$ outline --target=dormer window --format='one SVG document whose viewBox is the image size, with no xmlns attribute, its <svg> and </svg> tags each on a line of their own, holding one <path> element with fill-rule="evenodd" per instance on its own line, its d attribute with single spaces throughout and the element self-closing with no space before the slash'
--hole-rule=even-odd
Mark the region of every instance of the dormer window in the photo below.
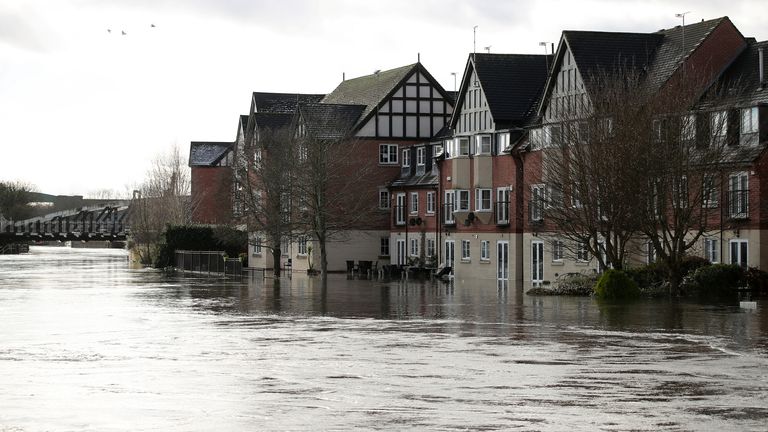
<svg viewBox="0 0 768 432">
<path fill-rule="evenodd" d="M 687 114 L 682 117 L 681 122 L 681 141 L 685 143 L 691 143 L 695 142 L 696 136 L 696 114 Z"/>
<path fill-rule="evenodd" d="M 404 149 L 402 152 L 402 167 L 405 168 L 409 168 L 410 166 L 410 149 Z"/>
<path fill-rule="evenodd" d="M 542 129 L 540 128 L 530 129 L 529 140 L 531 150 L 536 150 L 541 148 L 543 143 L 542 136 Z"/>
<path fill-rule="evenodd" d="M 470 142 L 468 137 L 459 137 L 457 139 L 458 155 L 464 156 L 468 156 L 470 153 Z"/>
<path fill-rule="evenodd" d="M 424 147 L 419 147 L 416 154 L 417 158 L 416 159 L 417 167 L 422 167 L 425 165 L 426 161 L 426 148 Z"/>
<path fill-rule="evenodd" d="M 758 107 L 749 107 L 741 110 L 740 145 L 750 145 L 758 143 L 757 134 L 759 129 L 758 116 Z"/>
<path fill-rule="evenodd" d="M 496 146 L 496 153 L 497 155 L 502 153 L 509 145 L 510 141 L 510 134 L 508 133 L 502 133 L 497 135 Z"/>
<path fill-rule="evenodd" d="M 491 148 L 492 144 L 491 135 L 476 135 L 475 138 L 475 142 L 476 154 L 481 155 L 491 155 Z"/>
<path fill-rule="evenodd" d="M 440 156 L 443 154 L 444 150 L 443 146 L 438 144 L 435 144 L 433 147 L 433 156 L 436 157 Z"/>
</svg>

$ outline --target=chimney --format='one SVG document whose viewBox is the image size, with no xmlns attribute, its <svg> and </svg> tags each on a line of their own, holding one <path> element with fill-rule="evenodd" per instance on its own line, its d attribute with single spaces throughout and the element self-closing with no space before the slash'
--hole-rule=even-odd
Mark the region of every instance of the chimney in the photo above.
<svg viewBox="0 0 768 432">
<path fill-rule="evenodd" d="M 345 72 L 343 72 L 342 75 L 342 81 L 345 81 Z"/>
<path fill-rule="evenodd" d="M 764 81 L 764 49 L 765 48 L 761 47 L 758 50 L 758 70 L 759 86 L 762 88 Z"/>
</svg>

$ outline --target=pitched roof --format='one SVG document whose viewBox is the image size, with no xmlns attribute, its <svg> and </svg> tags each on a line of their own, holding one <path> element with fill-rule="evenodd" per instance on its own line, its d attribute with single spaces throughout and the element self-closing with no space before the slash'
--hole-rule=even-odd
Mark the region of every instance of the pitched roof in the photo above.
<svg viewBox="0 0 768 432">
<path fill-rule="evenodd" d="M 768 41 L 757 42 L 752 38 L 748 43 L 747 49 L 743 51 L 724 73 L 718 84 L 720 88 L 730 92 L 736 100 L 734 102 L 738 105 L 749 106 L 761 103 L 768 104 L 768 66 L 764 57 L 764 74 L 762 86 L 759 79 L 759 50 L 763 49 L 765 57 L 768 57 Z"/>
<path fill-rule="evenodd" d="M 322 103 L 329 104 L 359 105 L 364 107 L 360 120 L 366 118 L 378 105 L 385 98 L 417 67 L 418 63 L 408 65 L 364 76 L 343 81 L 329 94 L 322 99 Z"/>
<path fill-rule="evenodd" d="M 247 126 L 249 116 L 247 115 L 240 115 L 239 120 L 240 123 L 238 124 L 241 126 L 242 130 L 245 130 Z"/>
<path fill-rule="evenodd" d="M 214 166 L 232 149 L 233 143 L 231 142 L 204 142 L 194 141 L 190 143 L 190 149 L 189 166 Z"/>
<path fill-rule="evenodd" d="M 289 126 L 292 121 L 294 116 L 293 114 L 279 113 L 269 113 L 259 112 L 254 114 L 255 126 L 261 129 L 268 129 L 275 130 Z"/>
<path fill-rule="evenodd" d="M 252 95 L 252 107 L 251 111 L 259 112 L 284 113 L 294 113 L 299 103 L 317 103 L 326 95 L 318 94 L 282 93 L 254 92 Z"/>
<path fill-rule="evenodd" d="M 362 105 L 353 105 L 322 103 L 313 103 L 299 105 L 299 114 L 303 122 L 307 135 L 317 139 L 341 139 L 347 137 L 354 127 L 361 114 L 366 108 Z"/>
<path fill-rule="evenodd" d="M 548 65 L 552 60 L 552 55 L 510 54 L 475 53 L 470 55 L 461 90 L 456 105 L 461 106 L 466 86 L 469 85 L 470 68 L 474 67 L 483 92 L 485 96 L 494 121 L 498 128 L 504 128 L 512 124 L 523 124 L 535 109 L 545 84 L 548 74 Z M 457 118 L 455 113 L 452 124 Z"/>
</svg>

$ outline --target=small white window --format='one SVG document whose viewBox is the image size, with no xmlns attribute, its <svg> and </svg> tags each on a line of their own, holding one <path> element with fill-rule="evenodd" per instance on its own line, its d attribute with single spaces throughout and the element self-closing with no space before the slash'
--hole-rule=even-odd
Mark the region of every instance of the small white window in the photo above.
<svg viewBox="0 0 768 432">
<path fill-rule="evenodd" d="M 542 128 L 530 129 L 529 140 L 531 149 L 534 150 L 542 148 L 543 143 L 542 140 Z"/>
<path fill-rule="evenodd" d="M 456 191 L 452 190 L 446 190 L 445 193 L 445 202 L 443 206 L 444 222 L 447 224 L 451 224 L 455 223 L 454 213 L 456 210 Z"/>
<path fill-rule="evenodd" d="M 430 238 L 426 240 L 426 252 L 425 254 L 427 258 L 434 257 L 435 255 L 435 240 Z"/>
<path fill-rule="evenodd" d="M 531 185 L 531 199 L 529 204 L 530 218 L 531 221 L 541 221 L 543 217 L 542 211 L 544 207 L 545 201 L 545 187 L 543 184 Z"/>
<path fill-rule="evenodd" d="M 307 255 L 307 237 L 305 236 L 299 236 L 297 240 L 297 254 L 303 256 Z"/>
<path fill-rule="evenodd" d="M 736 219 L 743 219 L 748 217 L 749 209 L 749 185 L 748 174 L 745 172 L 730 174 L 729 179 L 728 204 L 730 217 Z"/>
<path fill-rule="evenodd" d="M 426 148 L 422 147 L 419 147 L 416 154 L 417 158 L 417 166 L 424 166 L 426 162 Z"/>
<path fill-rule="evenodd" d="M 467 261 L 471 259 L 470 248 L 470 241 L 468 240 L 462 240 L 461 247 L 461 259 Z"/>
<path fill-rule="evenodd" d="M 474 138 L 476 139 L 475 145 L 476 149 L 476 154 L 480 155 L 482 154 L 486 155 L 491 154 L 491 149 L 492 141 L 490 135 L 478 135 Z"/>
<path fill-rule="evenodd" d="M 410 195 L 410 210 L 411 214 L 418 214 L 419 208 L 419 196 L 418 192 L 412 192 Z"/>
<path fill-rule="evenodd" d="M 502 153 L 509 146 L 510 140 L 510 133 L 502 133 L 497 135 L 496 145 L 496 149 L 495 153 L 498 155 Z"/>
<path fill-rule="evenodd" d="M 427 192 L 426 195 L 427 201 L 427 205 L 426 212 L 429 214 L 434 214 L 435 212 L 435 192 Z"/>
<path fill-rule="evenodd" d="M 382 209 L 389 209 L 390 207 L 390 195 L 388 190 L 384 188 L 380 188 L 379 191 L 379 208 Z"/>
<path fill-rule="evenodd" d="M 458 155 L 466 156 L 470 154 L 470 142 L 468 137 L 459 137 L 460 138 L 457 138 L 458 145 L 457 143 L 458 149 Z"/>
<path fill-rule="evenodd" d="M 469 190 L 458 190 L 458 203 L 456 211 L 469 211 L 470 195 Z"/>
<path fill-rule="evenodd" d="M 719 244 L 717 238 L 708 237 L 704 239 L 704 255 L 706 259 L 712 263 L 719 263 Z"/>
<path fill-rule="evenodd" d="M 490 259 L 490 242 L 487 240 L 482 240 L 481 243 L 481 255 L 480 257 L 481 261 L 489 261 Z"/>
<path fill-rule="evenodd" d="M 646 249 L 646 256 L 647 264 L 651 264 L 655 262 L 656 260 L 656 252 L 652 242 L 648 241 L 645 245 Z"/>
<path fill-rule="evenodd" d="M 758 132 L 758 107 L 752 107 L 750 108 L 746 108 L 741 110 L 741 134 L 747 134 L 754 133 Z"/>
<path fill-rule="evenodd" d="M 576 260 L 581 262 L 585 262 L 589 261 L 589 253 L 586 242 L 579 242 L 577 243 L 576 254 Z"/>
<path fill-rule="evenodd" d="M 389 165 L 398 163 L 397 157 L 398 155 L 398 146 L 395 144 L 379 144 L 379 163 Z"/>
<path fill-rule="evenodd" d="M 475 189 L 475 211 L 490 211 L 492 208 L 492 199 L 491 197 L 492 193 L 492 189 Z"/>
<path fill-rule="evenodd" d="M 552 242 L 552 260 L 555 262 L 562 262 L 564 258 L 564 245 L 563 241 L 558 239 Z"/>
<path fill-rule="evenodd" d="M 410 149 L 404 149 L 402 152 L 402 168 L 406 168 L 410 167 Z"/>
<path fill-rule="evenodd" d="M 411 238 L 410 241 L 410 255 L 415 257 L 419 256 L 419 242 L 418 238 Z"/>
<path fill-rule="evenodd" d="M 254 255 L 262 255 L 263 238 L 259 237 L 254 238 Z"/>
<path fill-rule="evenodd" d="M 711 113 L 710 118 L 710 134 L 713 138 L 719 138 L 727 136 L 727 111 L 719 111 Z"/>
</svg>

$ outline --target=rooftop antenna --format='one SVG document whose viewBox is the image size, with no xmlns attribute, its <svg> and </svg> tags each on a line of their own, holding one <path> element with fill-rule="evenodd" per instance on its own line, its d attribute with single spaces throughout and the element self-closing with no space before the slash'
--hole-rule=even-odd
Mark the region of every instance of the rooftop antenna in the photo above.
<svg viewBox="0 0 768 432">
<path fill-rule="evenodd" d="M 540 41 L 538 45 L 544 47 L 545 60 L 545 64 L 546 72 L 548 75 L 549 71 L 547 53 L 547 45 L 551 42 L 545 41 Z"/>
<path fill-rule="evenodd" d="M 420 53 L 417 53 L 417 62 L 420 63 Z"/>
<path fill-rule="evenodd" d="M 456 88 L 456 81 L 457 73 L 455 72 L 451 72 L 452 77 L 453 75 L 454 83 L 454 91 L 455 93 L 457 89 Z"/>
<path fill-rule="evenodd" d="M 476 24 L 473 28 L 473 58 L 476 51 L 476 30 L 478 27 Z"/>
<path fill-rule="evenodd" d="M 346 81 L 345 76 L 345 72 L 343 72 L 342 75 L 342 81 Z"/>
<path fill-rule="evenodd" d="M 687 12 L 680 13 L 676 13 L 675 16 L 677 18 L 681 18 L 682 20 L 682 52 L 685 53 L 685 15 L 689 14 L 691 12 L 689 11 L 685 11 Z"/>
<path fill-rule="evenodd" d="M 490 54 L 490 50 L 492 46 L 491 45 L 484 47 L 484 48 L 488 54 Z"/>
</svg>

